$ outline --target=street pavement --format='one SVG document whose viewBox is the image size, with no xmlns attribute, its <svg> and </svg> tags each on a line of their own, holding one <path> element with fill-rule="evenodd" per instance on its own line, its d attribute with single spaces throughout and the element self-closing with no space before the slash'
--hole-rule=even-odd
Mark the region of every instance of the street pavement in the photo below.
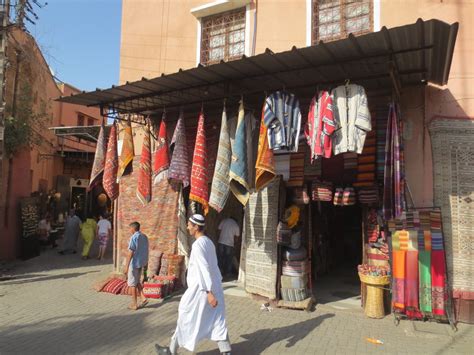
<svg viewBox="0 0 474 355">
<path fill-rule="evenodd" d="M 73 353 L 96 354 L 155 354 L 155 343 L 167 345 L 176 324 L 179 294 L 165 301 L 151 300 L 148 306 L 135 312 L 127 309 L 131 297 L 94 292 L 92 285 L 112 271 L 111 259 L 100 262 L 96 260 L 81 261 L 79 254 L 63 256 L 52 250 L 48 250 L 40 256 L 25 262 L 19 261 L 3 266 L 3 274 L 12 274 L 12 279 L 0 281 L 0 354 L 62 354 Z M 340 310 L 327 305 L 317 305 L 314 312 L 280 309 L 274 309 L 270 312 L 260 309 L 261 303 L 247 296 L 233 283 L 225 283 L 227 318 L 234 354 L 361 354 L 374 353 L 407 354 L 447 354 L 474 353 L 474 326 L 459 324 L 456 333 L 448 325 L 431 322 L 420 322 L 402 321 L 396 326 L 391 315 L 379 320 L 367 319 L 361 310 Z M 200 344 L 197 354 L 219 354 L 214 342 L 206 341 Z M 382 345 L 370 344 L 365 338 L 373 338 L 383 341 Z M 189 354 L 182 349 L 180 354 Z"/>
</svg>

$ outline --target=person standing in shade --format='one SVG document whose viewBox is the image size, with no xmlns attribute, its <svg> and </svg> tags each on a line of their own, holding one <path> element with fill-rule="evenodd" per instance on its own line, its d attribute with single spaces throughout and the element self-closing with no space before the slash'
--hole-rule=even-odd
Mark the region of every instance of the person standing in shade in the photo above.
<svg viewBox="0 0 474 355">
<path fill-rule="evenodd" d="M 214 244 L 204 233 L 205 221 L 204 217 L 198 213 L 189 218 L 187 228 L 191 236 L 195 238 L 190 256 L 187 277 L 188 287 L 181 299 L 179 306 L 177 326 L 169 347 L 162 347 L 156 344 L 157 353 L 161 355 L 170 354 L 176 354 L 179 347 L 183 347 L 193 353 L 197 345 L 201 340 L 210 339 L 217 342 L 221 354 L 230 354 L 231 349 L 225 315 L 224 295 L 222 285 L 222 276 L 218 267 L 216 252 Z"/>
<path fill-rule="evenodd" d="M 108 221 L 105 217 L 105 215 L 100 215 L 100 219 L 98 223 L 97 224 L 97 233 L 99 241 L 99 253 L 97 258 L 98 260 L 102 260 L 104 258 L 107 245 L 109 239 L 112 235 L 112 227 L 110 221 Z"/>
<path fill-rule="evenodd" d="M 147 236 L 140 231 L 140 225 L 137 221 L 130 224 L 132 236 L 129 242 L 127 260 L 126 258 L 124 272 L 127 276 L 127 285 L 132 288 L 132 303 L 128 308 L 132 310 L 136 310 L 139 308 L 143 307 L 147 304 L 147 300 L 143 292 L 143 288 L 140 282 L 141 276 L 143 272 L 143 268 L 147 266 L 148 262 L 149 245 Z M 139 295 L 141 299 L 140 306 L 137 301 Z"/>
<path fill-rule="evenodd" d="M 70 254 L 75 254 L 76 252 L 77 241 L 79 237 L 80 232 L 81 220 L 76 214 L 74 209 L 71 209 L 69 215 L 66 220 L 65 224 L 64 237 L 63 249 L 59 253 L 63 255 Z"/>
<path fill-rule="evenodd" d="M 89 259 L 89 253 L 93 242 L 96 237 L 97 233 L 97 220 L 90 215 L 88 217 L 81 226 L 81 235 L 84 243 L 82 253 L 82 259 L 85 260 Z"/>
<path fill-rule="evenodd" d="M 226 218 L 219 223 L 218 229 L 220 232 L 217 249 L 218 249 L 218 257 L 219 265 L 220 269 L 225 278 L 232 274 L 232 270 L 234 254 L 234 245 L 235 237 L 239 237 L 240 233 L 240 229 L 236 221 L 232 218 Z"/>
</svg>

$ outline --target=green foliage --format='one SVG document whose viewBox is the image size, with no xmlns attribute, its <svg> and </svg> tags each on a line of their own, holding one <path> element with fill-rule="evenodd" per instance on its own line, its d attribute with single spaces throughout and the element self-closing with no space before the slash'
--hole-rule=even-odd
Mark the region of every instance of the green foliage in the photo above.
<svg viewBox="0 0 474 355">
<path fill-rule="evenodd" d="M 33 98 L 31 86 L 26 81 L 21 81 L 19 91 L 16 100 L 15 113 L 12 105 L 6 106 L 7 117 L 5 120 L 5 149 L 8 154 L 12 156 L 21 149 L 27 147 L 31 147 L 35 145 L 40 145 L 44 139 L 40 133 L 46 129 L 49 122 L 51 122 L 51 118 L 48 113 L 48 104 L 41 99 L 37 109 L 33 109 Z"/>
</svg>

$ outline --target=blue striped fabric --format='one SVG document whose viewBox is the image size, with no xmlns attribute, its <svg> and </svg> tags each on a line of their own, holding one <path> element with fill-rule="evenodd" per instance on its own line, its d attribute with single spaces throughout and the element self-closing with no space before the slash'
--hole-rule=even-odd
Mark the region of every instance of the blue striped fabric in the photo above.
<svg viewBox="0 0 474 355">
<path fill-rule="evenodd" d="M 431 232 L 432 238 L 432 250 L 443 250 L 443 237 L 441 232 L 435 231 L 432 230 L 432 234 Z"/>
</svg>

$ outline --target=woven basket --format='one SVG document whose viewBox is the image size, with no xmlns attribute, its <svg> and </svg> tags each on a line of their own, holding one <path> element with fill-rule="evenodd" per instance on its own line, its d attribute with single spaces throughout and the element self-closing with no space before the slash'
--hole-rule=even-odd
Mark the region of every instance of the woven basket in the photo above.
<svg viewBox="0 0 474 355">
<path fill-rule="evenodd" d="M 366 299 L 364 311 L 366 316 L 370 318 L 382 318 L 385 316 L 384 303 L 384 289 L 380 286 L 386 285 L 390 283 L 390 276 L 374 276 L 361 274 L 359 273 L 360 280 L 366 284 L 367 288 Z"/>
</svg>

